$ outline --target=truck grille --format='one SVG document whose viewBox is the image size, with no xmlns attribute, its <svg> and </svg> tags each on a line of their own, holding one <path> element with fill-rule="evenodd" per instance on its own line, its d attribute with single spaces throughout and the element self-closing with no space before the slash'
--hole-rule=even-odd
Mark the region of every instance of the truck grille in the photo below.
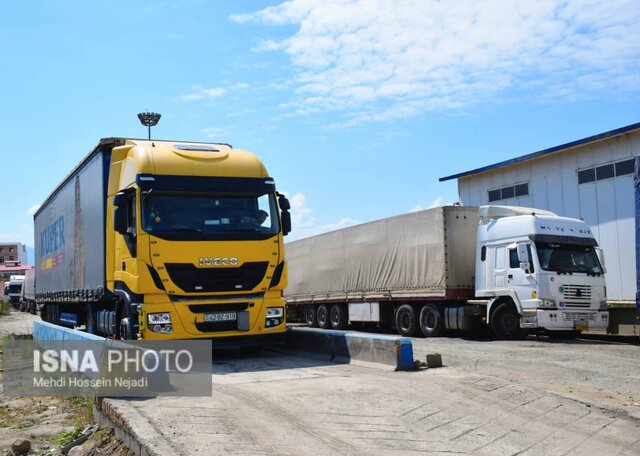
<svg viewBox="0 0 640 456">
<path fill-rule="evenodd" d="M 167 263 L 165 267 L 172 281 L 181 289 L 185 292 L 218 292 L 241 291 L 251 290 L 257 286 L 264 278 L 268 266 L 268 262 L 250 262 L 244 264 L 240 267 L 234 268 L 230 267 L 224 268 L 197 268 L 191 264 Z"/>
<path fill-rule="evenodd" d="M 577 307 L 586 308 L 590 307 L 591 301 L 591 286 L 587 285 L 563 285 L 563 298 L 564 298 L 566 307 Z"/>
<path fill-rule="evenodd" d="M 566 321 L 574 321 L 585 320 L 583 321 L 590 320 L 595 320 L 595 313 L 575 312 L 567 312 L 563 314 L 565 322 Z"/>
</svg>

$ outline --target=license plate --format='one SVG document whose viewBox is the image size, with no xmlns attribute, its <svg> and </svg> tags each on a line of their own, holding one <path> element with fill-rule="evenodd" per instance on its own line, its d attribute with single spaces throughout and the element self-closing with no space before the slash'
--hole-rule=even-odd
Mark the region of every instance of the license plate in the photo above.
<svg viewBox="0 0 640 456">
<path fill-rule="evenodd" d="M 577 331 L 588 331 L 588 324 L 586 323 L 577 323 L 577 321 L 574 325 L 574 329 Z"/>
<path fill-rule="evenodd" d="M 204 321 L 207 322 L 233 321 L 237 320 L 237 315 L 234 311 L 233 313 L 204 313 Z"/>
</svg>

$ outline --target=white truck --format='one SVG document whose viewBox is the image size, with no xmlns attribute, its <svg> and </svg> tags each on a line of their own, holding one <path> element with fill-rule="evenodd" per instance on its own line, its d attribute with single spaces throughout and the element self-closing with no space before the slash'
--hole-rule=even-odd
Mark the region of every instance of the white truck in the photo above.
<svg viewBox="0 0 640 456">
<path fill-rule="evenodd" d="M 488 324 L 499 339 L 521 338 L 529 331 L 560 337 L 576 337 L 581 331 L 606 329 L 608 322 L 606 304 L 603 256 L 589 227 L 581 220 L 560 217 L 550 212 L 528 208 L 500 206 L 465 207 L 461 206 L 444 206 L 375 221 L 288 243 L 289 285 L 285 294 L 290 319 L 303 319 L 312 327 L 343 329 L 350 323 L 374 323 L 394 328 L 403 336 L 438 336 L 449 330 L 470 330 L 480 324 Z"/>
<path fill-rule="evenodd" d="M 8 284 L 8 292 L 9 302 L 14 308 L 18 309 L 21 301 L 22 295 L 22 291 L 25 275 L 12 275 Z"/>
</svg>

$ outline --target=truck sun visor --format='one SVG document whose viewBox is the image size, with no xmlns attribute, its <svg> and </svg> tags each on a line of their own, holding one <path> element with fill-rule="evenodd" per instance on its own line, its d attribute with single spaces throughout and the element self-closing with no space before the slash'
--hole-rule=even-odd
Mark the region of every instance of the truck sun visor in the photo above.
<svg viewBox="0 0 640 456">
<path fill-rule="evenodd" d="M 182 192 L 184 191 L 197 192 L 248 193 L 261 195 L 275 191 L 275 184 L 273 178 L 250 178 L 195 176 L 161 175 L 138 174 L 136 178 L 137 185 L 144 191 L 152 190 L 162 192 Z"/>
<path fill-rule="evenodd" d="M 591 246 L 596 247 L 598 245 L 595 239 L 591 237 L 592 238 L 580 237 L 576 236 L 556 235 L 536 234 L 530 236 L 530 239 L 537 242 L 563 244 L 577 245 L 586 246 Z"/>
</svg>

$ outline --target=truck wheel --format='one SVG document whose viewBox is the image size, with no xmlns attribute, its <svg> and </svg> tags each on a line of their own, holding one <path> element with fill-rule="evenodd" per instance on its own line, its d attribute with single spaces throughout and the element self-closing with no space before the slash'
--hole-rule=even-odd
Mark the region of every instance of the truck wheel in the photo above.
<svg viewBox="0 0 640 456">
<path fill-rule="evenodd" d="M 323 329 L 328 329 L 330 325 L 329 314 L 329 313 L 328 309 L 326 305 L 323 304 L 318 306 L 317 311 L 317 322 L 319 327 Z"/>
<path fill-rule="evenodd" d="M 313 305 L 307 305 L 305 309 L 305 320 L 309 327 L 318 327 L 317 312 L 317 306 Z"/>
<path fill-rule="evenodd" d="M 444 320 L 442 310 L 434 304 L 426 304 L 422 309 L 420 313 L 420 328 L 424 337 L 437 337 L 443 334 L 444 328 Z"/>
<path fill-rule="evenodd" d="M 524 338 L 526 335 L 526 331 L 520 328 L 520 321 L 519 316 L 515 307 L 512 302 L 503 302 L 498 305 L 491 318 L 491 327 L 496 337 L 502 340 L 515 340 Z"/>
<path fill-rule="evenodd" d="M 417 335 L 419 327 L 418 320 L 414 307 L 408 304 L 404 304 L 399 307 L 396 313 L 395 320 L 397 332 L 401 335 L 407 337 L 412 337 Z"/>
<path fill-rule="evenodd" d="M 338 304 L 333 304 L 330 310 L 330 321 L 332 329 L 340 330 L 345 329 L 348 323 L 348 317 L 346 308 L 342 305 Z"/>
</svg>

